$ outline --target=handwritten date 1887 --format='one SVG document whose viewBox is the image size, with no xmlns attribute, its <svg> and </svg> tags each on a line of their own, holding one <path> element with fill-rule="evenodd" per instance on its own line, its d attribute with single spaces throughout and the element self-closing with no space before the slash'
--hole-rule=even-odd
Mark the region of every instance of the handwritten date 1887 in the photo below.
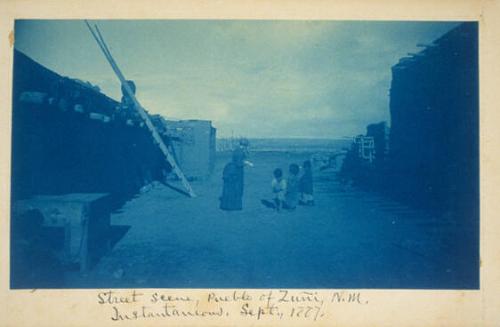
<svg viewBox="0 0 500 327">
<path fill-rule="evenodd" d="M 281 309 L 277 305 L 272 305 L 265 307 L 260 306 L 252 307 L 248 302 L 242 305 L 240 312 L 240 315 L 246 317 L 252 317 L 258 320 L 264 317 L 273 317 L 283 319 L 283 317 L 298 318 L 311 319 L 315 321 L 319 318 L 324 316 L 324 313 L 322 313 L 321 306 L 292 306 L 291 308 Z"/>
</svg>

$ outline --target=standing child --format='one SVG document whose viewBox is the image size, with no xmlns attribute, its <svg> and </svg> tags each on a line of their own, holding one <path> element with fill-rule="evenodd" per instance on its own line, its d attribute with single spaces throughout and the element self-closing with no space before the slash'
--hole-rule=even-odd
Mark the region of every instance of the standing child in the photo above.
<svg viewBox="0 0 500 327">
<path fill-rule="evenodd" d="M 312 169 L 311 162 L 308 160 L 303 163 L 303 170 L 304 170 L 299 182 L 300 186 L 300 200 L 299 204 L 303 205 L 312 206 L 314 205 L 313 188 L 313 182 Z"/>
<path fill-rule="evenodd" d="M 291 164 L 289 167 L 289 174 L 286 182 L 285 203 L 284 207 L 287 209 L 294 210 L 298 202 L 299 196 L 299 183 L 298 176 L 300 169 L 297 164 Z"/>
<path fill-rule="evenodd" d="M 283 174 L 281 169 L 280 168 L 276 168 L 273 173 L 274 177 L 272 181 L 272 186 L 273 198 L 276 210 L 280 211 L 284 204 L 285 200 L 286 185 L 286 181 L 283 177 Z"/>
</svg>

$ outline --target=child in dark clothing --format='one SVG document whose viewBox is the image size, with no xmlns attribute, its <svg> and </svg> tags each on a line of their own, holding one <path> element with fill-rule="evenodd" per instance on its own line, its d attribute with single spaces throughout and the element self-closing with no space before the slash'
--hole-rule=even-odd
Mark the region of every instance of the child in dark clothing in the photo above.
<svg viewBox="0 0 500 327">
<path fill-rule="evenodd" d="M 300 169 L 297 164 L 291 164 L 289 167 L 289 174 L 286 182 L 285 203 L 284 208 L 292 210 L 295 209 L 298 202 L 299 196 L 299 183 L 298 176 Z"/>
<path fill-rule="evenodd" d="M 309 206 L 314 206 L 313 187 L 313 180 L 311 162 L 308 160 L 303 163 L 303 170 L 304 170 L 299 182 L 300 194 L 300 199 L 299 204 Z"/>
</svg>

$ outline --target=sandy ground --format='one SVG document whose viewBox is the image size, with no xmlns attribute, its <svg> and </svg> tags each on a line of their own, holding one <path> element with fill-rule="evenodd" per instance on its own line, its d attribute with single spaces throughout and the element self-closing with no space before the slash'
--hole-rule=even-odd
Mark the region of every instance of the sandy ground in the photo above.
<svg viewBox="0 0 500 327">
<path fill-rule="evenodd" d="M 299 207 L 295 212 L 276 212 L 263 206 L 259 200 L 271 197 L 270 184 L 273 168 L 281 167 L 285 170 L 289 163 L 299 163 L 308 158 L 309 154 L 265 153 L 254 153 L 251 159 L 256 166 L 245 170 L 244 210 L 240 212 L 225 212 L 218 209 L 218 199 L 222 188 L 221 171 L 228 157 L 219 157 L 215 171 L 210 180 L 193 182 L 198 198 L 188 198 L 164 186 L 158 186 L 126 203 L 122 209 L 112 215 L 112 224 L 131 226 L 128 232 L 104 258 L 85 276 L 75 273 L 67 278 L 68 287 L 108 288 L 112 287 L 141 288 L 157 287 L 168 288 L 457 288 L 476 288 L 474 271 L 467 268 L 470 261 L 457 243 L 467 239 L 465 228 L 452 223 L 450 219 L 416 211 L 388 199 L 353 188 L 345 190 L 336 182 L 334 172 L 315 170 L 315 207 Z"/>
</svg>

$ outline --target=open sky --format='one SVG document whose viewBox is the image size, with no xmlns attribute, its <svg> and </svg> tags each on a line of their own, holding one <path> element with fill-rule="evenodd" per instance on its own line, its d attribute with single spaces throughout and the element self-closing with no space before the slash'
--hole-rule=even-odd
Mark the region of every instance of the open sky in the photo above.
<svg viewBox="0 0 500 327">
<path fill-rule="evenodd" d="M 390 123 L 389 106 L 389 93 L 391 78 L 391 68 L 401 57 L 420 50 L 416 44 L 428 44 L 457 25 L 453 22 L 287 21 L 160 20 L 103 20 L 96 21 L 114 57 L 126 77 L 136 82 L 138 100 L 151 113 L 160 113 L 168 118 L 189 119 L 210 119 L 218 129 L 218 136 L 277 137 L 336 138 L 364 133 L 366 124 L 385 120 Z M 43 65 L 63 75 L 88 81 L 99 86 L 103 92 L 115 99 L 121 99 L 120 84 L 82 20 L 18 20 L 15 27 L 15 47 Z"/>
</svg>

